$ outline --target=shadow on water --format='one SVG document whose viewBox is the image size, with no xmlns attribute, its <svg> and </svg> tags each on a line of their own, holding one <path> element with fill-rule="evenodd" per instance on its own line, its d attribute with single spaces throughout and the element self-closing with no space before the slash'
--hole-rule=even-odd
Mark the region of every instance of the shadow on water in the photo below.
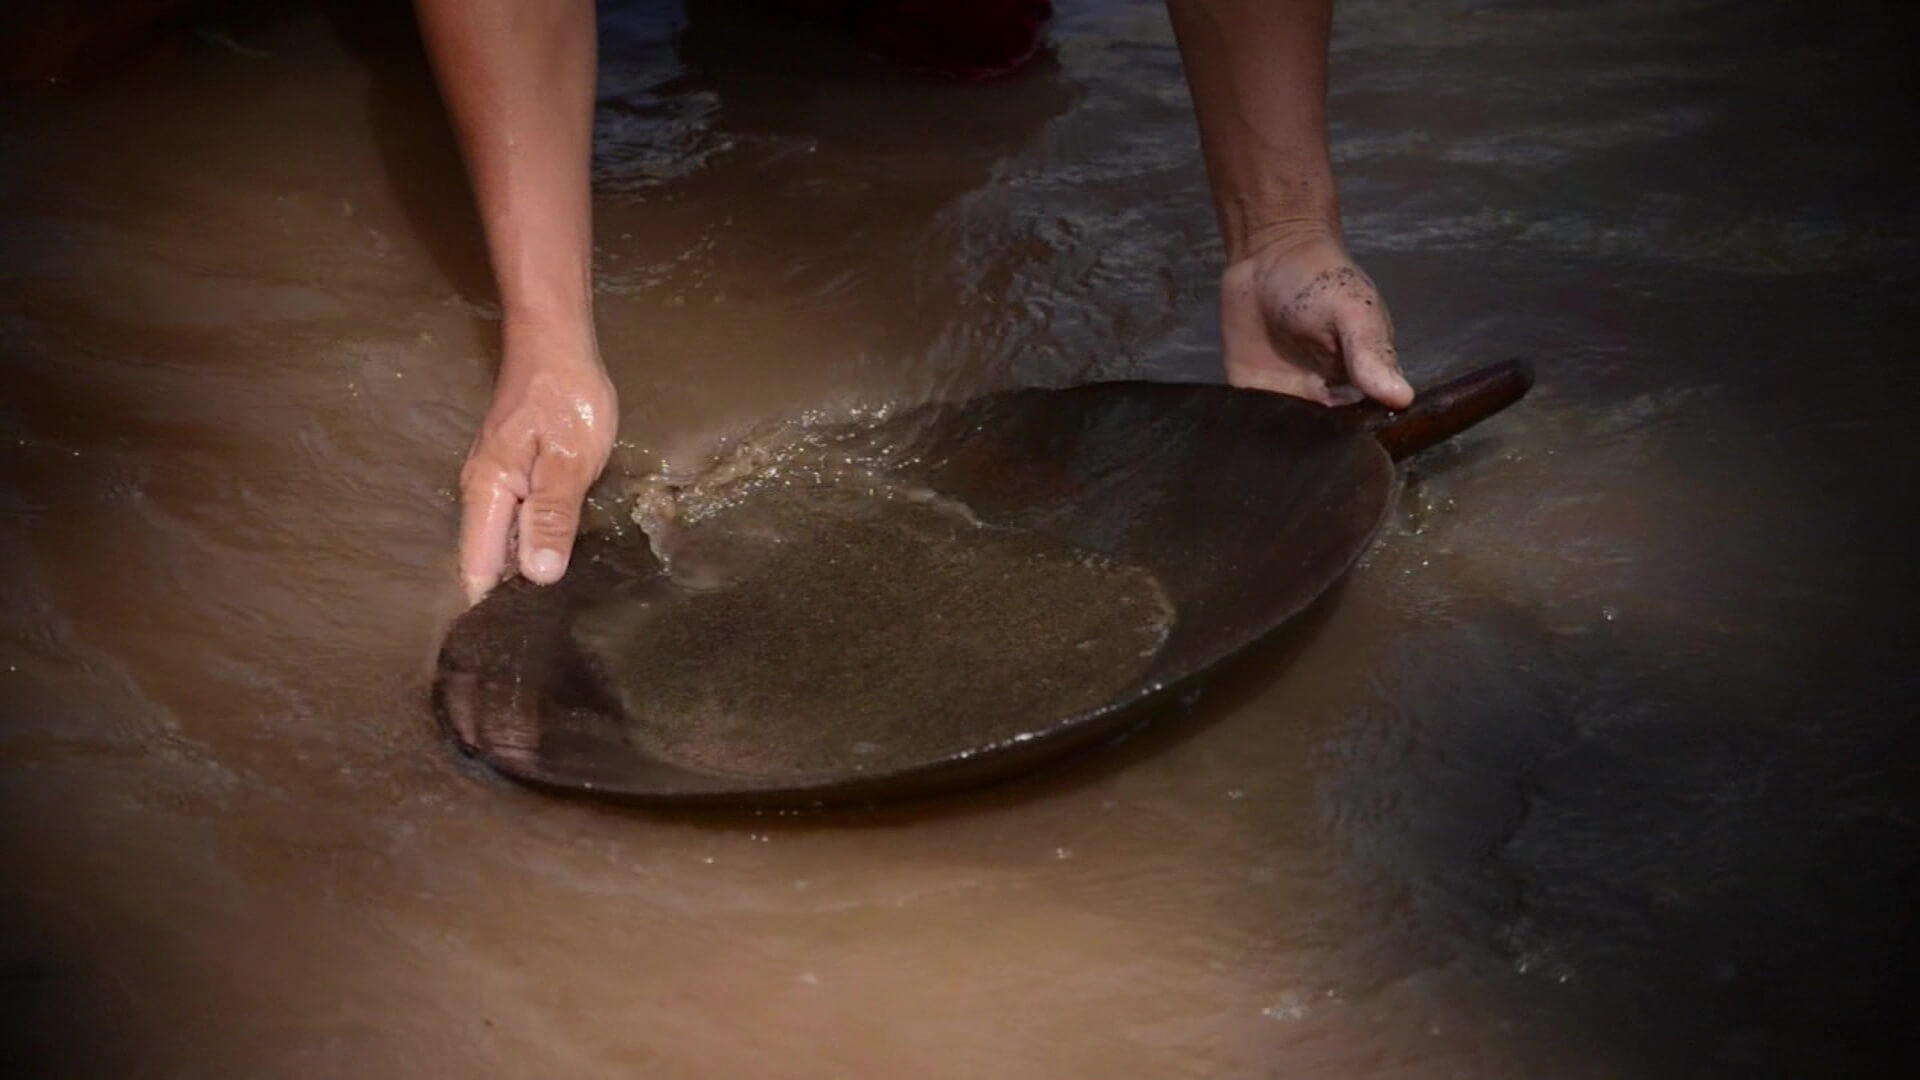
<svg viewBox="0 0 1920 1080">
<path fill-rule="evenodd" d="M 484 238 L 458 146 L 424 53 L 411 5 L 373 0 L 320 0 L 317 6 L 344 47 L 371 77 L 366 112 L 369 132 L 383 161 L 385 176 L 419 240 L 430 253 L 435 267 L 464 300 L 478 308 L 497 309 L 498 297 L 490 274 Z"/>
<path fill-rule="evenodd" d="M 1337 888 L 1398 909 L 1400 934 L 1342 946 L 1344 967 L 1376 973 L 1378 994 L 1415 970 L 1497 987 L 1494 1011 L 1570 1061 L 1611 1062 L 1634 1077 L 1897 1075 L 1920 1059 L 1910 1020 L 1920 928 L 1910 908 L 1920 880 L 1920 769 L 1912 761 L 1905 717 L 1917 688 L 1880 656 L 1772 691 L 1716 685 L 1627 633 L 1558 634 L 1523 610 L 1490 602 L 1441 630 L 1415 630 L 1388 644 L 1386 704 L 1350 714 L 1323 743 L 1318 801 L 1345 864 Z"/>
</svg>

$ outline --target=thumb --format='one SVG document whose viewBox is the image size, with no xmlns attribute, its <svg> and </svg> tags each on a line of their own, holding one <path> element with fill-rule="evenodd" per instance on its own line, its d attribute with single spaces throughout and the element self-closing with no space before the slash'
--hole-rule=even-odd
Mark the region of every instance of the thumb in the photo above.
<svg viewBox="0 0 1920 1080">
<path fill-rule="evenodd" d="M 548 446 L 542 447 L 534 463 L 529 494 L 520 507 L 518 546 L 521 574 L 538 585 L 548 585 L 558 581 L 567 569 L 579 525 L 582 506 L 592 478 L 584 460 L 577 455 Z"/>
<path fill-rule="evenodd" d="M 1364 319 L 1343 321 L 1337 330 L 1349 380 L 1365 394 L 1392 409 L 1403 409 L 1412 403 L 1414 392 L 1402 373 L 1390 331 L 1382 321 Z"/>
</svg>

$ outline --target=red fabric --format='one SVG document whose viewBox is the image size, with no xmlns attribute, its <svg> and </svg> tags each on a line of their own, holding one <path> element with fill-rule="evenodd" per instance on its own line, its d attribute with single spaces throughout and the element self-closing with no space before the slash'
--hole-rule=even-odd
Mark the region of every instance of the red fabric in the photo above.
<svg viewBox="0 0 1920 1080">
<path fill-rule="evenodd" d="M 849 25 L 863 45 L 912 69 L 962 79 L 986 78 L 1010 72 L 1024 65 L 1042 49 L 1044 25 L 1052 14 L 1052 0 L 779 0 L 784 6 L 799 13 Z"/>
</svg>

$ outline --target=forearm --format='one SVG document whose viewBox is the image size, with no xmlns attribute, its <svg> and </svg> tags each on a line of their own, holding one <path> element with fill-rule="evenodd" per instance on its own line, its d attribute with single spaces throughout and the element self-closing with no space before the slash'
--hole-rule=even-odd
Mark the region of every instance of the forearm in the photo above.
<svg viewBox="0 0 1920 1080">
<path fill-rule="evenodd" d="M 487 244 L 508 327 L 535 324 L 591 331 L 591 140 L 596 70 L 595 0 L 414 0 L 424 40 L 466 161 L 485 230 Z"/>
<path fill-rule="evenodd" d="M 1339 233 L 1339 208 L 1328 155 L 1325 117 L 1328 40 L 1332 0 L 1167 0 L 1197 115 L 1206 165 L 1229 258 L 1234 261 L 1277 239 L 1307 231 Z"/>
</svg>

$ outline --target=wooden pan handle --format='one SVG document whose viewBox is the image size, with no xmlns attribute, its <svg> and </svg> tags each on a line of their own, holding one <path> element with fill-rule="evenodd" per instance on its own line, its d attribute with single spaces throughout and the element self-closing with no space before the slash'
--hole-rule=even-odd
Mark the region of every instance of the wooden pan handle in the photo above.
<svg viewBox="0 0 1920 1080">
<path fill-rule="evenodd" d="M 1456 435 L 1520 400 L 1534 384 L 1534 368 L 1530 360 L 1511 359 L 1493 363 L 1417 393 L 1414 403 L 1403 411 L 1393 411 L 1371 401 L 1343 407 L 1342 411 L 1373 433 L 1396 462 Z"/>
</svg>

